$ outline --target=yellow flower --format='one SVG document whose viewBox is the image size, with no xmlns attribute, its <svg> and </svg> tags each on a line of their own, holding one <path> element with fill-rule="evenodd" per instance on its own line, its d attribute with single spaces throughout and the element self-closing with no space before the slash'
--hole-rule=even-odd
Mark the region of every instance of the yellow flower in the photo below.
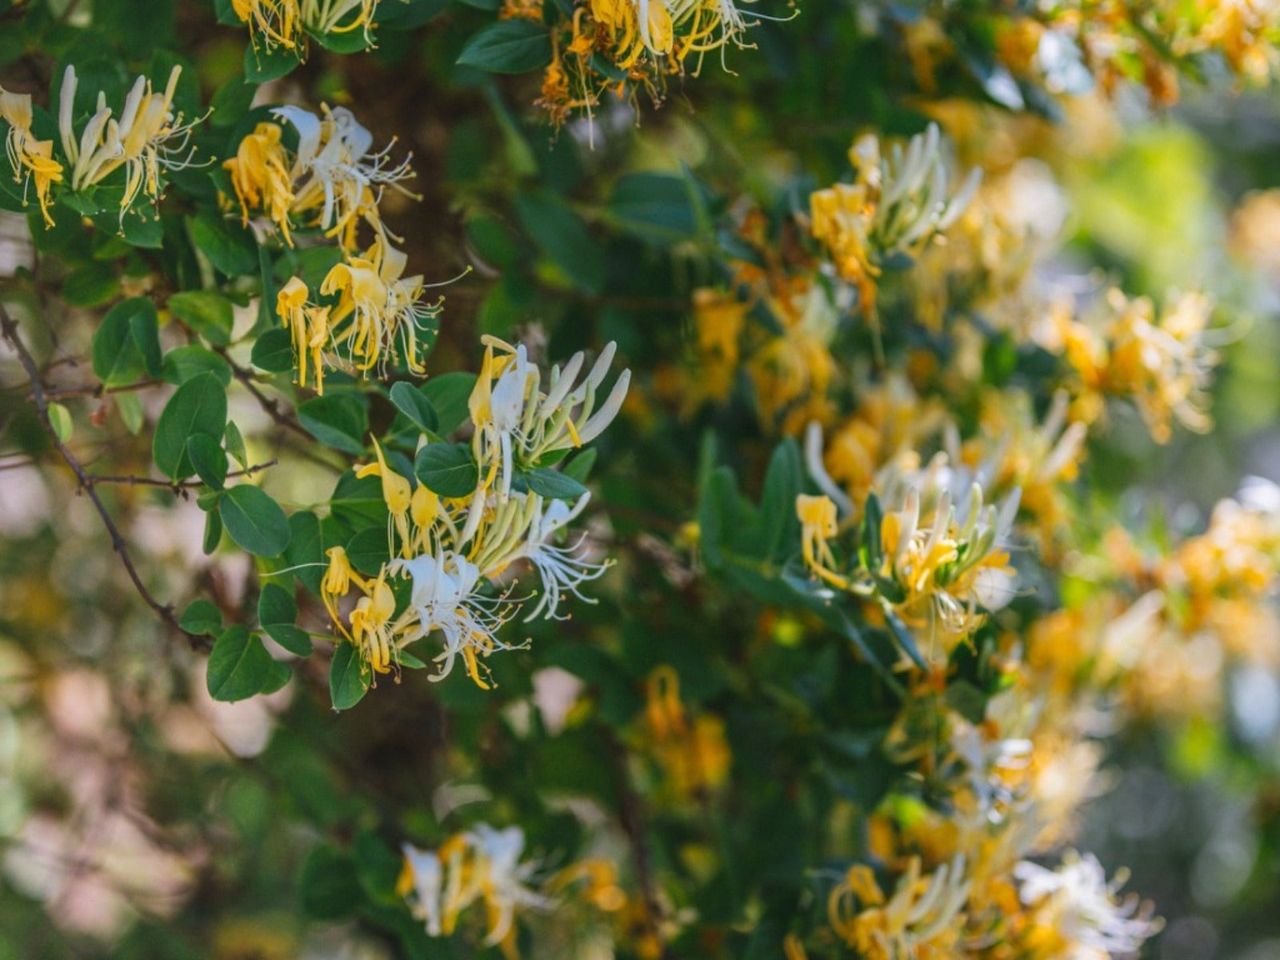
<svg viewBox="0 0 1280 960">
<path fill-rule="evenodd" d="M 945 960 L 952 957 L 964 925 L 964 909 L 969 890 L 962 857 L 943 865 L 930 875 L 922 875 L 919 858 L 912 858 L 893 895 L 887 901 L 869 868 L 856 864 L 832 890 L 828 899 L 828 917 L 831 928 L 843 942 L 868 960 L 898 960 L 909 957 L 919 960 Z"/>
<path fill-rule="evenodd" d="M 33 182 L 42 216 L 47 226 L 54 226 L 49 210 L 51 184 L 63 182 L 63 166 L 52 157 L 52 140 L 39 140 L 32 134 L 33 111 L 30 95 L 13 94 L 0 87 L 0 117 L 10 125 L 6 138 L 6 154 L 16 182 L 24 182 L 24 201 L 26 185 Z"/>
<path fill-rule="evenodd" d="M 839 589 L 849 589 L 849 579 L 834 572 L 835 559 L 827 541 L 837 534 L 837 505 L 826 495 L 813 496 L 801 494 L 796 497 L 796 513 L 802 527 L 802 557 L 807 568 L 815 575 Z"/>
<path fill-rule="evenodd" d="M 396 606 L 394 594 L 386 582 L 384 569 L 374 581 L 367 586 L 368 593 L 358 601 L 350 616 L 351 630 L 353 641 L 359 650 L 363 661 L 368 663 L 376 673 L 388 673 L 395 659 L 398 648 L 394 644 L 391 622 Z"/>
<path fill-rule="evenodd" d="M 289 216 L 294 203 L 294 196 L 289 157 L 282 143 L 282 131 L 279 125 L 272 123 L 260 123 L 238 144 L 236 156 L 225 161 L 223 167 L 228 170 L 241 209 L 243 222 L 248 223 L 251 209 L 263 209 L 281 232 L 287 244 L 292 245 Z"/>
<path fill-rule="evenodd" d="M 719 788 L 727 778 L 733 757 L 725 738 L 723 720 L 711 714 L 699 714 L 690 722 L 679 696 L 679 678 L 674 668 L 664 664 L 652 670 L 646 684 L 645 723 L 649 748 L 676 796 L 683 797 L 697 796 Z"/>
</svg>

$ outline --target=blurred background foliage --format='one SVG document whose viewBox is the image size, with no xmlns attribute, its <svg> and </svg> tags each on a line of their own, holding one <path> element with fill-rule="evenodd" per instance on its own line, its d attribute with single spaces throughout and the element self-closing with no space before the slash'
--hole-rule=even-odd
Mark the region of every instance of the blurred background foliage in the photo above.
<svg viewBox="0 0 1280 960">
<path fill-rule="evenodd" d="M 522 825 L 531 851 L 551 868 L 588 856 L 616 861 L 632 883 L 660 885 L 667 917 L 698 916 L 668 947 L 670 957 L 777 957 L 781 936 L 758 936 L 770 889 L 814 861 L 811 819 L 831 795 L 794 789 L 819 764 L 836 794 L 872 806 L 891 776 L 864 742 L 825 758 L 752 703 L 832 685 L 878 709 L 862 676 L 788 640 L 796 618 L 702 574 L 690 533 L 708 455 L 729 460 L 754 498 L 776 438 L 739 404 L 688 410 L 694 290 L 723 283 L 734 246 L 726 226 L 751 203 L 778 217 L 806 208 L 810 191 L 846 175 L 853 134 L 912 135 L 936 117 L 956 142 L 957 163 L 999 171 L 1030 163 L 1036 214 L 1060 222 L 1060 244 L 1031 281 L 1115 282 L 1132 296 L 1201 288 L 1214 297 L 1226 341 L 1214 392 L 1214 431 L 1155 444 L 1135 412 L 1117 408 L 1090 442 L 1089 503 L 1158 539 L 1203 529 L 1210 507 L 1252 473 L 1280 481 L 1280 164 L 1280 101 L 1270 89 L 1242 91 L 1225 70 L 1182 80 L 1178 102 L 1134 75 L 1103 97 L 1090 80 L 1066 94 L 1014 82 L 996 69 L 993 19 L 1017 4 L 812 2 L 750 31 L 758 50 L 728 50 L 728 67 L 670 79 L 665 103 L 610 101 L 554 130 L 537 107 L 539 74 L 504 77 L 455 64 L 468 41 L 495 18 L 485 0 L 413 2 L 403 29 L 379 30 L 376 49 L 348 57 L 314 45 L 304 65 L 259 87 L 244 84 L 246 31 L 217 22 L 214 4 L 185 0 L 30 0 L 0 4 L 0 84 L 42 98 L 66 62 L 105 61 L 139 71 L 177 53 L 219 139 L 250 102 L 349 105 L 382 144 L 394 136 L 411 156 L 421 203 L 389 195 L 382 212 L 420 272 L 450 284 L 430 371 L 475 370 L 479 334 L 522 339 L 550 359 L 614 339 L 637 378 L 623 416 L 601 441 L 590 529 L 619 563 L 570 621 L 529 625 L 532 647 L 492 661 L 498 690 L 486 694 L 469 683 L 384 682 L 352 712 L 330 711 L 325 663 L 302 661 L 281 691 L 231 705 L 206 694 L 203 656 L 185 649 L 135 597 L 91 508 L 50 452 L 7 352 L 0 400 L 0 957 L 196 958 L 476 956 L 466 938 L 429 942 L 394 894 L 401 838 L 438 842 L 455 812 L 482 803 L 487 821 Z M 1156 713 L 1118 730 L 1108 743 L 1106 792 L 1085 808 L 1078 842 L 1112 868 L 1123 864 L 1168 922 L 1145 955 L 1175 960 L 1280 956 L 1280 671 L 1224 672 L 1222 715 Z M 57 321 L 34 329 L 75 422 L 75 446 L 105 472 L 147 475 L 151 445 L 127 430 L 110 394 L 97 394 L 85 363 L 98 305 L 148 286 L 127 262 L 63 276 L 22 214 L 0 214 L 0 275 L 38 278 L 4 298 Z M 203 517 L 192 496 L 160 487 L 116 486 L 109 499 L 156 594 L 180 602 L 206 594 L 231 618 L 256 608 L 255 564 L 234 548 L 202 553 Z M 669 796 L 642 747 L 645 680 L 662 663 L 677 668 L 682 700 L 723 717 L 734 787 L 724 795 Z M 254 463 L 275 459 L 261 486 L 292 511 L 325 500 L 334 464 L 237 388 L 229 401 Z M 529 919 L 543 957 L 650 955 L 641 931 L 614 932 L 592 915 Z M 929 21 L 961 52 L 931 63 L 919 24 Z M 163 401 L 143 392 L 141 407 L 153 419 Z M 300 622 L 316 629 L 323 615 L 314 602 Z"/>
</svg>

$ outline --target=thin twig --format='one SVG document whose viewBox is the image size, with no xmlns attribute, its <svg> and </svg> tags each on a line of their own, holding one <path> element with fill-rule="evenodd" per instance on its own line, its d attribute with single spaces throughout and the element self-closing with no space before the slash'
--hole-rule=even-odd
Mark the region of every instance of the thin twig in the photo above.
<svg viewBox="0 0 1280 960">
<path fill-rule="evenodd" d="M 314 439 L 298 421 L 282 412 L 278 401 L 266 395 L 255 383 L 253 372 L 238 363 L 230 357 L 226 349 L 215 347 L 218 353 L 226 360 L 235 376 L 245 387 L 274 422 L 303 436 L 310 440 Z"/>
<path fill-rule="evenodd" d="M 171 629 L 185 637 L 193 649 L 201 649 L 207 646 L 207 638 L 187 632 L 182 628 L 172 607 L 157 600 L 144 583 L 131 557 L 125 540 L 94 487 L 94 479 L 60 439 L 50 419 L 47 400 L 39 368 L 21 337 L 16 323 L 3 304 L 0 304 L 0 331 L 13 347 L 31 382 L 31 394 L 39 418 L 53 445 L 77 478 L 80 489 L 86 493 L 97 511 L 110 537 L 113 549 L 120 558 L 137 592 L 147 604 Z"/>
<path fill-rule="evenodd" d="M 112 475 L 88 474 L 92 484 L 110 484 L 136 486 L 152 486 L 170 489 L 176 492 L 183 489 L 194 488 L 203 485 L 203 480 L 193 479 L 178 481 L 173 481 L 134 475 Z M 255 473 L 276 465 L 278 461 L 274 459 L 262 463 L 253 465 L 245 469 L 228 472 L 227 478 L 244 477 L 251 476 Z"/>
<path fill-rule="evenodd" d="M 163 385 L 166 382 L 158 379 L 149 379 L 133 383 L 115 386 L 106 386 L 101 384 L 63 387 L 44 387 L 46 399 L 55 399 L 84 396 L 97 398 L 105 395 L 137 391 Z"/>
</svg>

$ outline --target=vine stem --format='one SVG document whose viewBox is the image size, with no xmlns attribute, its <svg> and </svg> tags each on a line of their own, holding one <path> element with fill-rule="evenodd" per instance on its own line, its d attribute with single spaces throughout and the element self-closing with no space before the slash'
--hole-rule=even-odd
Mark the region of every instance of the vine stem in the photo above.
<svg viewBox="0 0 1280 960">
<path fill-rule="evenodd" d="M 145 585 L 133 561 L 124 537 L 95 489 L 95 480 L 58 436 L 48 413 L 48 400 L 39 367 L 21 337 L 17 324 L 4 305 L 0 302 L 0 331 L 12 346 L 31 383 L 31 395 L 39 419 L 56 450 L 77 478 L 78 488 L 86 493 L 96 510 L 111 540 L 113 550 L 119 557 L 138 594 L 169 628 L 185 638 L 194 651 L 207 648 L 207 638 L 190 633 L 182 628 L 172 606 L 160 602 Z"/>
</svg>

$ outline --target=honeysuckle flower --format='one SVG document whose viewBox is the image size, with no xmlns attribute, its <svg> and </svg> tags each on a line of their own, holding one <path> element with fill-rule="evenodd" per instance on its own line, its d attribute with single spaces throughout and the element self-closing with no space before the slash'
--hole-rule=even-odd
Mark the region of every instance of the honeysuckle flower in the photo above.
<svg viewBox="0 0 1280 960">
<path fill-rule="evenodd" d="M 597 391 L 605 380 L 616 349 L 614 342 L 608 343 L 583 381 L 574 386 L 586 356 L 579 351 L 563 368 L 553 366 L 545 394 L 541 389 L 541 372 L 529 361 L 525 345 L 513 346 L 489 335 L 481 339 L 486 347 L 484 362 L 468 403 L 475 430 L 473 448 L 485 488 L 494 487 L 502 498 L 509 495 L 516 466 L 531 466 L 550 453 L 579 447 L 594 440 L 618 416 L 630 382 L 630 370 L 622 370 L 603 403 L 596 407 Z"/>
<path fill-rule="evenodd" d="M 679 695 L 679 675 L 670 665 L 662 664 L 651 672 L 646 682 L 645 725 L 643 745 L 661 769 L 665 779 L 676 797 L 687 798 L 704 794 L 721 786 L 728 776 L 733 757 L 725 737 L 723 720 L 713 714 L 698 712 L 691 720 Z"/>
<path fill-rule="evenodd" d="M 307 30 L 319 34 L 342 33 L 363 30 L 366 44 L 372 44 L 371 30 L 374 25 L 374 16 L 380 0 L 232 0 L 232 10 L 239 19 L 249 27 L 250 38 L 255 48 L 261 45 L 266 51 L 278 47 L 305 53 Z"/>
<path fill-rule="evenodd" d="M 976 168 L 950 198 L 937 124 L 930 124 L 925 133 L 912 137 L 905 151 L 896 142 L 887 157 L 882 155 L 879 139 L 869 133 L 856 140 L 848 153 L 857 176 L 853 184 L 837 184 L 814 193 L 810 199 L 811 232 L 826 248 L 839 275 L 859 290 L 862 310 L 872 314 L 876 298 L 876 281 L 885 262 L 895 255 L 915 256 L 934 238 L 946 231 L 970 203 L 980 183 L 981 171 Z"/>
<path fill-rule="evenodd" d="M 293 105 L 276 108 L 272 115 L 294 127 L 299 142 L 295 153 L 283 146 L 283 132 L 279 124 L 261 123 L 238 146 L 236 156 L 225 162 L 246 223 L 251 211 L 260 210 L 273 223 L 287 243 L 292 244 L 292 217 L 301 225 L 318 228 L 352 254 L 358 247 L 358 225 L 366 222 L 385 249 L 388 235 L 377 208 L 383 192 L 388 186 L 416 199 L 403 183 L 416 175 L 410 166 L 411 155 L 397 163 L 389 157 L 396 140 L 374 152 L 372 135 L 347 108 L 322 106 L 321 116 Z"/>
<path fill-rule="evenodd" d="M 403 866 L 396 890 L 409 901 L 414 916 L 423 921 L 429 937 L 449 936 L 455 931 L 460 915 L 475 903 L 482 903 L 486 913 L 486 946 L 501 945 L 510 956 L 516 915 L 523 910 L 547 910 L 554 902 L 531 885 L 538 864 L 522 859 L 526 837 L 518 826 L 497 829 L 481 822 L 463 833 L 453 835 L 434 851 L 421 850 L 407 843 L 402 846 Z"/>
<path fill-rule="evenodd" d="M 37 201 L 46 226 L 53 226 L 54 222 L 49 212 L 51 184 L 63 182 L 63 165 L 52 157 L 53 144 L 52 140 L 40 140 L 32 133 L 33 113 L 31 96 L 11 93 L 0 87 L 0 116 L 8 125 L 5 144 L 6 154 L 15 182 L 23 183 L 24 204 L 28 187 L 34 185 Z"/>
<path fill-rule="evenodd" d="M 389 570 L 412 578 L 412 589 L 408 609 L 398 624 L 401 646 L 439 630 L 445 648 L 433 659 L 440 667 L 429 679 L 439 682 L 449 675 L 458 656 L 462 655 L 467 673 L 478 686 L 488 689 L 487 670 L 480 661 L 498 650 L 520 649 L 525 644 L 509 644 L 497 638 L 496 632 L 516 614 L 516 606 L 504 596 L 491 597 L 480 594 L 481 577 L 479 568 L 457 552 L 441 550 L 437 553 L 393 561 Z"/>
<path fill-rule="evenodd" d="M 808 570 L 828 583 L 841 589 L 847 589 L 849 584 L 848 578 L 834 572 L 835 559 L 828 542 L 837 534 L 837 514 L 836 505 L 827 495 L 813 496 L 801 494 L 796 498 L 796 514 L 801 524 L 802 552 L 803 562 Z"/>
<path fill-rule="evenodd" d="M 396 641 L 391 620 L 395 613 L 396 601 L 391 588 L 386 582 L 384 569 L 367 588 L 368 593 L 358 601 L 350 616 L 351 631 L 354 642 L 361 654 L 362 660 L 370 665 L 374 673 L 388 673 L 396 661 Z"/>
<path fill-rule="evenodd" d="M 868 960 L 899 960 L 906 957 L 947 956 L 955 947 L 963 930 L 964 919 L 963 910 L 969 892 L 964 859 L 958 858 L 937 868 L 932 874 L 922 874 L 920 858 L 912 857 L 891 898 L 886 898 L 868 867 L 856 864 L 832 890 L 828 899 L 828 918 L 832 929 L 842 941 Z"/>
<path fill-rule="evenodd" d="M 74 190 L 81 190 L 101 182 L 122 166 L 125 171 L 124 193 L 120 201 L 121 220 L 141 194 L 158 201 L 162 190 L 161 170 L 181 170 L 193 165 L 194 150 L 189 145 L 192 129 L 203 117 L 184 124 L 182 113 L 173 112 L 173 99 L 182 68 L 174 65 L 163 93 L 153 91 L 150 80 L 140 75 L 130 90 L 118 115 L 105 103 L 105 95 L 99 91 L 96 109 L 77 138 L 74 122 L 74 103 L 78 82 L 74 66 L 69 64 L 64 73 L 60 94 L 58 121 L 61 148 L 70 169 L 69 185 Z"/>
<path fill-rule="evenodd" d="M 319 288 L 320 296 L 337 300 L 331 307 L 311 302 L 309 288 L 297 277 L 289 279 L 277 296 L 276 313 L 292 334 L 298 373 L 296 383 L 307 385 L 306 357 L 310 356 L 316 391 L 323 394 L 323 372 L 328 356 L 338 356 L 362 376 L 373 370 L 384 376 L 390 364 L 403 362 L 410 372 L 421 375 L 425 371 L 419 358 L 419 341 L 433 334 L 443 301 L 428 304 L 422 298 L 426 285 L 420 275 L 402 277 L 407 257 L 380 238 L 361 256 L 353 256 L 329 269 Z"/>
<path fill-rule="evenodd" d="M 342 622 L 337 607 L 337 600 L 349 593 L 353 584 L 363 590 L 368 590 L 366 582 L 354 570 L 344 549 L 340 546 L 334 546 L 325 551 L 329 561 L 321 583 L 321 596 L 329 616 L 345 636 L 350 636 Z"/>
<path fill-rule="evenodd" d="M 545 613 L 545 619 L 565 619 L 558 612 L 563 595 L 567 592 L 582 602 L 592 604 L 598 601 L 584 595 L 579 589 L 584 583 L 598 579 L 612 566 L 612 561 L 592 562 L 583 556 L 584 536 L 571 547 L 556 546 L 552 540 L 581 514 L 591 496 L 586 492 L 571 505 L 561 500 L 543 501 L 539 497 L 535 514 L 531 520 L 522 556 L 534 566 L 542 586 L 541 597 L 525 617 L 526 623 Z"/>
<path fill-rule="evenodd" d="M 1115 895 L 1127 879 L 1127 872 L 1121 871 L 1109 882 L 1101 865 L 1093 855 L 1067 851 L 1060 866 L 1052 870 L 1028 861 L 1020 862 L 1014 870 L 1022 903 L 1030 909 L 1032 928 L 1025 936 L 1032 946 L 1039 937 L 1055 946 L 1053 956 L 1067 956 L 1081 960 L 1098 960 L 1135 954 L 1147 940 L 1161 929 L 1163 922 L 1153 917 L 1151 905 L 1141 903 L 1136 895 L 1121 900 Z"/>
</svg>

